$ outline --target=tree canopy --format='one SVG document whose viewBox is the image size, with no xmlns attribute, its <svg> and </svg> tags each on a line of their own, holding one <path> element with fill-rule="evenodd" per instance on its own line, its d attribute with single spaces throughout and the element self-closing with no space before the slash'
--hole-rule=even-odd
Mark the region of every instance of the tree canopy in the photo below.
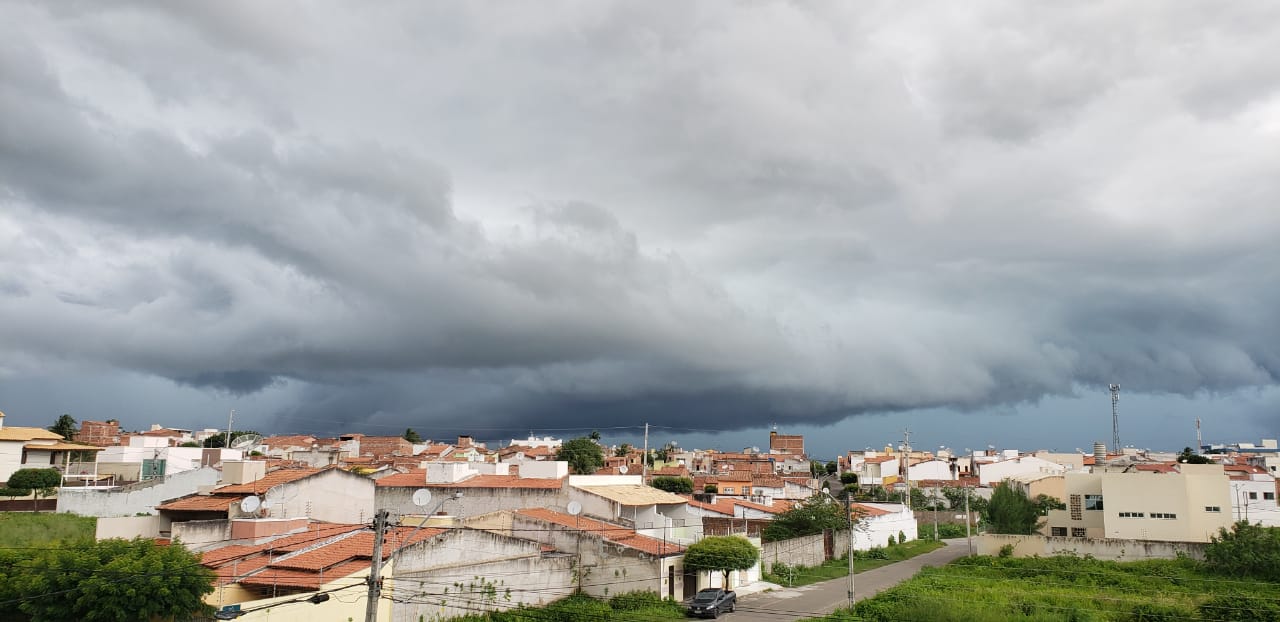
<svg viewBox="0 0 1280 622">
<path fill-rule="evenodd" d="M 1211 464 L 1214 462 L 1208 457 L 1194 452 L 1191 447 L 1184 447 L 1184 448 L 1177 458 L 1177 462 L 1188 464 Z"/>
<path fill-rule="evenodd" d="M 556 460 L 566 461 L 574 474 L 593 474 L 604 465 L 604 455 L 603 450 L 599 444 L 589 437 L 580 437 L 563 442 L 557 451 Z"/>
<path fill-rule="evenodd" d="M 992 496 L 983 513 L 983 518 L 991 533 L 1004 534 L 1032 534 L 1042 525 L 1040 519 L 1050 509 L 1062 504 L 1057 500 L 1042 494 L 1035 500 L 1030 499 L 1026 494 L 1005 482 L 1001 482 L 994 488 Z"/>
<path fill-rule="evenodd" d="M 48 430 L 60 435 L 67 440 L 72 440 L 78 432 L 77 421 L 68 414 L 62 414 Z"/>
<path fill-rule="evenodd" d="M 723 573 L 727 582 L 728 572 L 735 570 L 745 570 L 753 567 L 759 559 L 759 550 L 748 540 L 739 536 L 710 536 L 690 545 L 686 550 L 684 557 L 684 568 L 695 571 L 718 571 Z"/>
<path fill-rule="evenodd" d="M 39 497 L 51 495 L 62 482 L 61 474 L 57 470 L 50 468 L 26 468 L 18 470 L 11 474 L 6 486 L 8 490 L 4 496 L 24 496 L 28 494 L 33 494 L 33 501 L 38 502 Z"/>
<path fill-rule="evenodd" d="M 203 447 L 208 448 L 225 448 L 227 434 L 223 432 L 206 438 L 203 443 Z M 259 434 L 255 431 L 247 430 L 236 430 L 231 432 L 231 440 L 234 441 L 241 436 L 249 434 Z"/>
<path fill-rule="evenodd" d="M 17 608 L 34 622 L 72 620 L 119 622 L 158 619 L 187 619 L 197 614 L 209 615 L 213 610 L 201 600 L 204 595 L 213 591 L 213 573 L 199 564 L 199 557 L 179 545 L 156 546 L 153 540 L 139 539 L 129 541 L 117 539 L 35 550 L 0 551 L 0 601 L 18 601 Z M 62 596 L 43 598 L 55 594 Z"/>
<path fill-rule="evenodd" d="M 650 486 L 669 492 L 680 494 L 689 494 L 693 492 L 694 483 L 692 479 L 682 477 L 662 476 L 658 476 L 653 478 Z"/>
<path fill-rule="evenodd" d="M 1280 528 L 1265 527 L 1241 521 L 1234 524 L 1230 532 L 1223 527 L 1205 548 L 1205 563 L 1217 573 L 1238 577 L 1250 576 L 1269 581 L 1280 581 Z"/>
<path fill-rule="evenodd" d="M 827 529 L 845 529 L 848 523 L 844 506 L 821 494 L 816 494 L 808 499 L 800 502 L 787 511 L 777 514 L 762 531 L 762 539 L 766 541 L 776 541 L 820 533 Z"/>
<path fill-rule="evenodd" d="M 623 443 L 614 449 L 614 457 L 625 457 L 630 454 L 633 448 L 629 443 Z"/>
<path fill-rule="evenodd" d="M 421 443 L 424 441 L 417 432 L 411 428 L 407 428 L 402 437 L 405 440 L 411 443 Z"/>
</svg>

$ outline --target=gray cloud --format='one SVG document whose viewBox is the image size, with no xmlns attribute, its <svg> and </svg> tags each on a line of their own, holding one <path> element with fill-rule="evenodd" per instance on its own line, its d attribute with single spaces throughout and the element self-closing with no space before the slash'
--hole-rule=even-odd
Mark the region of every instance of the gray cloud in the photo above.
<svg viewBox="0 0 1280 622">
<path fill-rule="evenodd" d="M 3 6 L 0 32 L 0 314 L 6 378 L 122 369 L 237 396 L 296 385 L 296 406 L 278 408 L 285 422 L 312 416 L 336 428 L 366 422 L 480 422 L 505 431 L 644 416 L 657 423 L 749 427 L 777 421 L 822 424 L 854 414 L 940 407 L 963 411 L 1026 403 L 1115 380 L 1142 393 L 1186 395 L 1274 387 L 1280 367 L 1280 334 L 1270 316 L 1278 295 L 1280 64 L 1262 52 L 1277 36 L 1275 8 L 989 4 L 979 8 L 758 4 L 649 5 L 569 2 L 554 6 L 377 7 L 346 15 L 342 6 Z"/>
</svg>

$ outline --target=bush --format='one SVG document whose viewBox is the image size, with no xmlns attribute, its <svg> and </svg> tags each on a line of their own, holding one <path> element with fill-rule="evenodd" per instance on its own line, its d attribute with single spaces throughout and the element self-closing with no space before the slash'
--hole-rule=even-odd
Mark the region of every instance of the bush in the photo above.
<svg viewBox="0 0 1280 622">
<path fill-rule="evenodd" d="M 1213 537 L 1205 550 L 1205 562 L 1214 572 L 1231 576 L 1250 576 L 1271 581 L 1280 581 L 1280 529 L 1252 525 L 1242 521 L 1233 525 L 1232 530 L 1220 529 L 1219 534 Z"/>
<path fill-rule="evenodd" d="M 867 557 L 870 559 L 879 560 L 889 560 L 889 553 L 883 547 L 872 547 L 867 553 Z"/>
<path fill-rule="evenodd" d="M 655 488 L 673 493 L 682 494 L 688 494 L 693 492 L 694 485 L 693 480 L 689 478 L 666 476 L 659 476 L 653 478 L 650 485 Z"/>
<path fill-rule="evenodd" d="M 999 550 L 998 557 L 1003 558 L 1012 558 L 1015 550 L 1015 544 L 1006 544 L 1001 546 Z"/>
<path fill-rule="evenodd" d="M 898 544 L 902 544 L 908 541 L 907 540 L 905 532 L 901 531 L 899 531 L 898 536 Z"/>
<path fill-rule="evenodd" d="M 845 472 L 840 475 L 840 480 L 841 484 L 845 485 L 856 484 L 858 481 L 858 474 L 851 472 Z"/>
<path fill-rule="evenodd" d="M 1261 597 L 1254 597 L 1237 594 L 1225 594 L 1214 597 L 1200 606 L 1199 611 L 1205 619 L 1223 622 L 1280 622 L 1280 605 L 1271 598 L 1265 596 Z"/>
<path fill-rule="evenodd" d="M 1178 622 L 1195 617 L 1195 612 L 1174 606 L 1150 603 L 1136 605 L 1131 612 L 1130 622 Z"/>
<path fill-rule="evenodd" d="M 665 601 L 656 593 L 649 591 L 635 591 L 616 595 L 608 600 L 609 607 L 616 611 L 633 611 L 637 610 L 663 606 Z"/>
</svg>

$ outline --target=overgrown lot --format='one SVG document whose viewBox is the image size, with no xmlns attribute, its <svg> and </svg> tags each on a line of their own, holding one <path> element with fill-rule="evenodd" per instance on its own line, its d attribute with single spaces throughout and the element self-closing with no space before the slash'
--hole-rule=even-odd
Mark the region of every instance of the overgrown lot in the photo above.
<svg viewBox="0 0 1280 622">
<path fill-rule="evenodd" d="M 69 544 L 93 541 L 97 519 L 69 514 L 13 512 L 0 513 L 0 546 L 9 547 L 50 546 L 54 544 Z"/>
<path fill-rule="evenodd" d="M 1073 621 L 1175 621 L 1173 620 L 1280 621 L 1280 584 L 1255 579 L 1214 574 L 1206 565 L 1189 559 L 1114 562 L 1069 556 L 1042 558 L 1008 558 L 980 557 L 964 558 L 942 568 L 926 568 L 913 579 L 856 605 L 856 616 L 846 609 L 819 620 L 970 622 L 1017 620 L 1044 622 Z"/>
<path fill-rule="evenodd" d="M 684 608 L 677 602 L 666 600 L 651 592 L 631 592 L 614 596 L 606 600 L 597 599 L 586 595 L 574 595 L 541 608 L 522 607 L 503 612 L 479 613 L 453 619 L 453 622 L 578 622 L 586 620 L 604 620 L 628 622 L 644 622 L 684 618 Z"/>
</svg>

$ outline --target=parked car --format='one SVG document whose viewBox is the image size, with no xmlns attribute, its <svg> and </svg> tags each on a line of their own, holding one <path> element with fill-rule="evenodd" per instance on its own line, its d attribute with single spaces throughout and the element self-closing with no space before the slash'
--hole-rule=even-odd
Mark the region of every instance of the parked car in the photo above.
<svg viewBox="0 0 1280 622">
<path fill-rule="evenodd" d="M 721 613 L 734 612 L 736 605 L 736 593 L 719 588 L 707 588 L 697 592 L 689 604 L 688 614 L 692 616 L 718 618 Z"/>
</svg>

